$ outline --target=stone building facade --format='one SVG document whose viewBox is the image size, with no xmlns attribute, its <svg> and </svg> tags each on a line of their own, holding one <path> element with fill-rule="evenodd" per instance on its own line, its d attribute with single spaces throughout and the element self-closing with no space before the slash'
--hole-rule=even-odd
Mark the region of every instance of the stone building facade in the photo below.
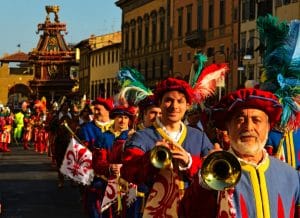
<svg viewBox="0 0 300 218">
<path fill-rule="evenodd" d="M 240 40 L 240 47 L 243 54 L 241 58 L 241 63 L 243 67 L 238 76 L 239 83 L 243 84 L 246 80 L 250 84 L 254 85 L 259 83 L 261 72 L 262 74 L 262 61 L 261 54 L 263 47 L 260 41 L 258 33 L 256 30 L 256 21 L 257 17 L 261 16 L 265 16 L 267 14 L 271 14 L 277 17 L 281 21 L 285 20 L 288 21 L 295 19 L 300 19 L 300 0 L 270 0 L 268 1 L 242 0 L 241 5 Z"/>
<path fill-rule="evenodd" d="M 3 56 L 0 60 L 0 85 L 1 89 L 0 96 L 0 104 L 9 105 L 12 109 L 16 109 L 20 107 L 22 101 L 27 100 L 30 96 L 32 92 L 29 86 L 29 81 L 33 79 L 33 72 L 32 68 L 28 64 L 28 55 L 23 52 L 19 51 L 13 54 Z"/>
<path fill-rule="evenodd" d="M 94 99 L 99 96 L 107 98 L 107 97 L 111 97 L 118 92 L 118 84 L 116 79 L 116 75 L 120 67 L 121 37 L 121 31 L 97 36 L 93 35 L 77 44 L 76 47 L 80 50 L 79 73 L 79 79 L 80 83 L 79 87 L 79 91 L 82 95 L 86 94 L 87 98 Z"/>
<path fill-rule="evenodd" d="M 128 1 L 120 0 L 115 3 L 122 9 L 122 31 L 123 37 L 121 59 L 121 66 L 128 65 L 136 67 L 140 72 L 144 74 L 149 83 L 154 82 L 167 76 L 171 76 L 189 80 L 189 75 L 193 62 L 193 57 L 195 53 L 201 51 L 210 57 L 209 61 L 222 62 L 228 62 L 232 65 L 237 65 L 237 58 L 233 51 L 238 49 L 238 0 L 224 1 L 226 0 L 188 0 L 184 1 L 178 0 L 162 0 L 158 1 L 148 0 L 132 0 Z M 232 87 L 236 81 L 232 72 L 230 81 Z"/>
<path fill-rule="evenodd" d="M 148 86 L 150 87 L 154 86 L 156 82 L 171 75 L 172 73 L 172 58 L 170 55 L 171 27 L 170 21 L 171 13 L 171 0 L 161 0 L 157 1 L 149 0 L 132 0 L 128 1 L 124 0 L 119 0 L 115 4 L 122 9 L 122 45 L 120 57 L 121 66 L 129 66 L 134 67 L 144 75 Z"/>
</svg>

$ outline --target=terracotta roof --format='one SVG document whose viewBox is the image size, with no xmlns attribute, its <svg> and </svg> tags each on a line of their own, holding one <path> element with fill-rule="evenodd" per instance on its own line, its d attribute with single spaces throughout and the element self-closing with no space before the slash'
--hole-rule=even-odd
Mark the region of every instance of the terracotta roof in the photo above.
<svg viewBox="0 0 300 218">
<path fill-rule="evenodd" d="M 28 54 L 20 51 L 18 52 L 17 52 L 13 54 L 4 56 L 5 57 L 0 58 L 0 61 L 3 62 L 27 62 L 28 60 L 28 56 L 29 58 Z"/>
</svg>

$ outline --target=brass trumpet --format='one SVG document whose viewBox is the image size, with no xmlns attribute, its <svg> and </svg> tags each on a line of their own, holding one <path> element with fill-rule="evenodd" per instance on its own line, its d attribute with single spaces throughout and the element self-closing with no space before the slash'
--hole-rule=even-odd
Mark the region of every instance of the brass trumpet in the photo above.
<svg viewBox="0 0 300 218">
<path fill-rule="evenodd" d="M 226 151 L 217 151 L 208 155 L 204 161 L 201 170 L 201 176 L 205 184 L 212 189 L 217 190 L 225 190 L 229 188 L 233 187 L 237 184 L 240 179 L 241 175 L 241 166 L 237 158 L 232 154 Z"/>
<path fill-rule="evenodd" d="M 150 160 L 153 166 L 159 169 L 162 169 L 167 167 L 170 166 L 170 165 L 172 161 L 172 155 L 169 149 L 163 146 L 155 146 L 150 152 Z"/>
</svg>

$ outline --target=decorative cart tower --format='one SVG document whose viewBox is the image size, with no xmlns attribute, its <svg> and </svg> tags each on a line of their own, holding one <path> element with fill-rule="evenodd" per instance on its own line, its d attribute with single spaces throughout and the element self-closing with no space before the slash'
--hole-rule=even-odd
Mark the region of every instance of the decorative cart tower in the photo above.
<svg viewBox="0 0 300 218">
<path fill-rule="evenodd" d="M 32 98 L 39 99 L 44 96 L 50 101 L 57 100 L 63 96 L 74 94 L 77 90 L 77 85 L 71 70 L 77 65 L 75 55 L 76 57 L 75 51 L 70 48 L 66 43 L 63 36 L 62 31 L 66 31 L 66 24 L 60 22 L 58 16 L 59 6 L 45 6 L 47 14 L 45 22 L 41 24 L 38 24 L 38 28 L 37 35 L 41 31 L 43 32 L 35 49 L 29 53 L 29 61 L 32 63 L 34 71 L 34 76 L 33 80 L 29 81 L 29 85 L 33 92 Z M 50 17 L 50 13 L 54 13 L 54 22 L 51 22 Z"/>
</svg>

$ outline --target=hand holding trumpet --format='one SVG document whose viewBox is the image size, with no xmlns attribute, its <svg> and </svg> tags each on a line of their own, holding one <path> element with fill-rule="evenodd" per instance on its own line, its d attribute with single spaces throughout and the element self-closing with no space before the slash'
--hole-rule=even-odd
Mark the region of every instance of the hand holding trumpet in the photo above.
<svg viewBox="0 0 300 218">
<path fill-rule="evenodd" d="M 151 153 L 154 153 L 152 157 L 154 162 L 164 162 L 164 158 L 165 160 L 170 162 L 172 161 L 168 159 L 173 159 L 177 161 L 178 164 L 182 167 L 186 167 L 189 165 L 190 157 L 189 153 L 182 147 L 178 144 L 173 142 L 166 141 L 164 138 L 163 140 L 159 141 L 155 144 L 155 149 L 157 150 Z M 161 147 L 166 148 L 162 151 L 158 151 L 158 147 Z M 162 168 L 164 167 L 159 167 L 155 166 L 158 168 Z M 170 157 L 166 157 L 169 155 L 170 155 Z M 163 164 L 166 165 L 168 164 Z"/>
</svg>

